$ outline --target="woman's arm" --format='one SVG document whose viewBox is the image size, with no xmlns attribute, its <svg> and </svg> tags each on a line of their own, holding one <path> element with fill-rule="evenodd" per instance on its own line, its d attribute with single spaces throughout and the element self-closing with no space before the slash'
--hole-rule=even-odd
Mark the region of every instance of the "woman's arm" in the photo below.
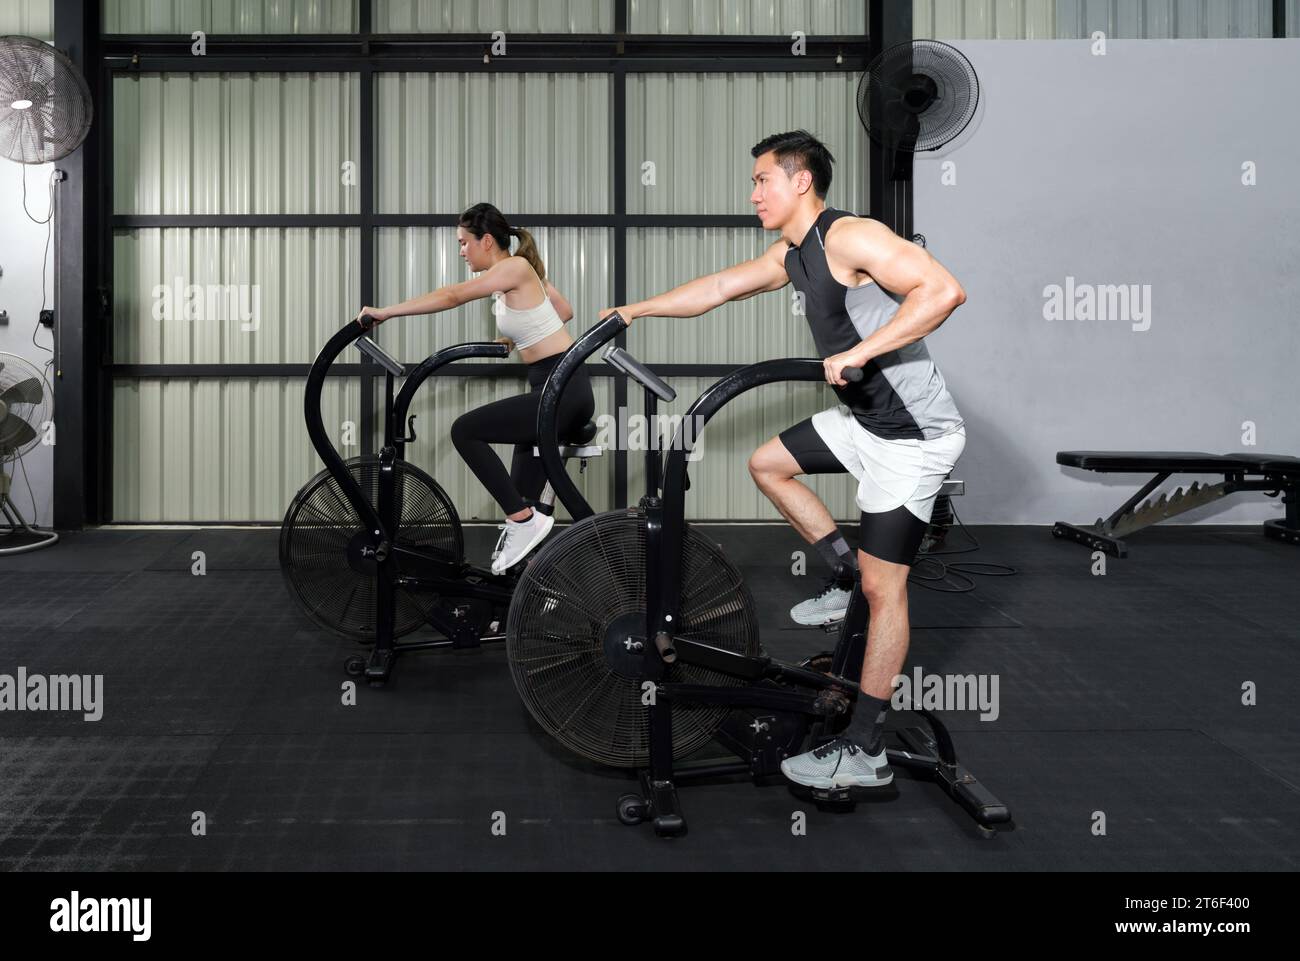
<svg viewBox="0 0 1300 961">
<path fill-rule="evenodd" d="M 564 296 L 547 280 L 545 283 L 545 290 L 547 295 L 562 321 L 568 323 L 575 314 L 570 304 Z"/>
<path fill-rule="evenodd" d="M 455 308 L 466 303 L 504 293 L 519 286 L 524 266 L 512 258 L 500 262 L 477 276 L 463 282 L 442 287 L 433 291 L 385 308 L 366 307 L 358 314 L 357 322 L 364 327 L 369 326 L 362 319 L 367 316 L 374 319 L 375 325 L 394 317 L 437 313 Z"/>
</svg>

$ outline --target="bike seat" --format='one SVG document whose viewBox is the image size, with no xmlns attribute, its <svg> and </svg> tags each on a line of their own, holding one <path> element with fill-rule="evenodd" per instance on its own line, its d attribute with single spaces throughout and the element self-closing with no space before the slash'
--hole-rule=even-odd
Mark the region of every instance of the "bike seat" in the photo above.
<svg viewBox="0 0 1300 961">
<path fill-rule="evenodd" d="M 570 446 L 580 447 L 585 445 L 595 438 L 598 428 L 594 421 L 589 421 L 584 425 L 568 434 L 561 437 L 561 445 Z"/>
</svg>

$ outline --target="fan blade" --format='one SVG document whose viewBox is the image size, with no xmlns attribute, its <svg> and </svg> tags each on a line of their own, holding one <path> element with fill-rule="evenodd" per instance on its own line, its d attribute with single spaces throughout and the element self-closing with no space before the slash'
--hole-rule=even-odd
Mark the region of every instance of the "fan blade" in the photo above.
<svg viewBox="0 0 1300 961">
<path fill-rule="evenodd" d="M 37 437 L 36 433 L 26 421 L 12 414 L 0 420 L 0 454 L 7 454 L 21 449 Z"/>
<path fill-rule="evenodd" d="M 0 394 L 0 402 L 8 406 L 14 406 L 20 404 L 27 404 L 34 405 L 40 403 L 44 395 L 40 379 L 30 378 L 14 385 Z"/>
</svg>

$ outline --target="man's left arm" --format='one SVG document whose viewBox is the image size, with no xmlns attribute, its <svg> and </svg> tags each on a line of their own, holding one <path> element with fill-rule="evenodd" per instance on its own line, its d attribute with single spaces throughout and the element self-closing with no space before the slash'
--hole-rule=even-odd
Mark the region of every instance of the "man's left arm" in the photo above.
<svg viewBox="0 0 1300 961">
<path fill-rule="evenodd" d="M 863 219 L 842 221 L 827 239 L 828 252 L 837 262 L 866 273 L 885 290 L 905 298 L 894 317 L 852 350 L 825 360 L 827 382 L 836 386 L 847 386 L 840 373 L 847 367 L 863 367 L 871 360 L 917 342 L 937 330 L 966 299 L 964 290 L 955 278 L 925 249 L 900 237 L 880 222 Z"/>
</svg>

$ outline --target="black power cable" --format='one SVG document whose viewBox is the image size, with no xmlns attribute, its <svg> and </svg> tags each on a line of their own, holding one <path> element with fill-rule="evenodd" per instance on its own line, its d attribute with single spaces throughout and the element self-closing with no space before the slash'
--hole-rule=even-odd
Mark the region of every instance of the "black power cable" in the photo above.
<svg viewBox="0 0 1300 961">
<path fill-rule="evenodd" d="M 979 541 L 961 521 L 948 495 L 941 495 L 936 502 L 934 513 L 917 561 L 908 581 L 933 592 L 958 594 L 973 592 L 977 585 L 973 578 L 977 576 L 1004 577 L 1017 575 L 1019 570 L 1006 565 L 973 562 L 950 563 L 939 559 L 975 553 L 981 549 Z M 950 533 L 959 529 L 968 542 L 968 546 L 958 549 L 933 550 L 945 543 Z M 941 588 L 940 584 L 954 585 Z"/>
</svg>

